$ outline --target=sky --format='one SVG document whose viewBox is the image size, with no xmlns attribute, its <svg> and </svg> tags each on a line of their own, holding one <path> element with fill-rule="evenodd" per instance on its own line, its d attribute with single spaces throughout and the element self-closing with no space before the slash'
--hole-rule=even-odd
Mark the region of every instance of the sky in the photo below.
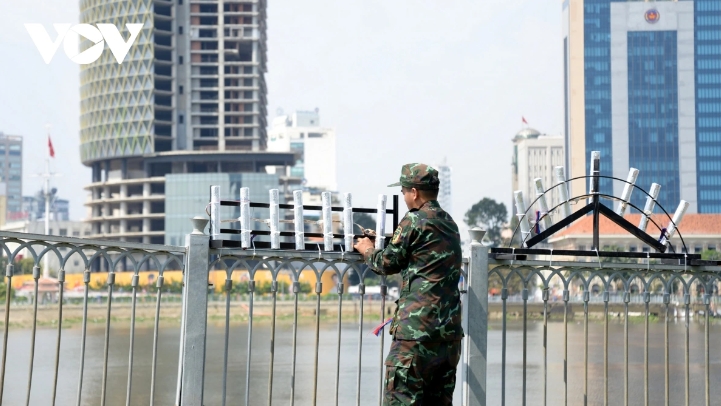
<svg viewBox="0 0 721 406">
<path fill-rule="evenodd" d="M 522 127 L 521 116 L 542 133 L 561 134 L 563 129 L 563 93 L 561 0 L 342 0 L 268 0 L 268 122 L 280 111 L 320 109 L 321 125 L 336 128 L 339 192 L 353 192 L 355 206 L 375 207 L 378 194 L 398 193 L 385 185 L 397 181 L 402 164 L 409 162 L 440 163 L 444 160 L 453 168 L 453 217 L 460 223 L 469 207 L 486 196 L 510 205 L 512 138 Z M 56 155 L 51 167 L 63 175 L 53 181 L 61 198 L 70 199 L 72 219 L 84 218 L 87 193 L 82 187 L 91 180 L 90 170 L 79 162 L 79 68 L 61 52 L 46 66 L 23 26 L 28 23 L 78 23 L 78 0 L 0 0 L 0 132 L 24 137 L 23 193 L 27 196 L 40 189 L 43 181 L 31 175 L 43 171 L 47 154 L 46 125 L 50 127 Z"/>
</svg>

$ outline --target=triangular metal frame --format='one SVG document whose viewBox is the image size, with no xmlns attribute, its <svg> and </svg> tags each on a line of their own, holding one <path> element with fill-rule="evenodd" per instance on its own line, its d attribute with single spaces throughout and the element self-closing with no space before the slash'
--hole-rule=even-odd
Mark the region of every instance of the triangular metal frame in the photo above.
<svg viewBox="0 0 721 406">
<path fill-rule="evenodd" d="M 604 216 L 658 252 L 665 253 L 667 246 L 632 224 L 609 208 L 600 203 L 600 154 L 593 152 L 592 158 L 590 202 L 586 206 L 567 217 L 540 233 L 526 241 L 526 246 L 529 248 L 545 240 L 557 232 L 589 213 L 593 213 L 593 247 L 596 251 L 600 250 L 599 241 L 599 225 L 600 215 Z"/>
<path fill-rule="evenodd" d="M 559 231 L 563 229 L 589 213 L 593 213 L 593 246 L 596 250 L 600 249 L 599 244 L 599 221 L 601 214 L 631 234 L 657 251 L 663 253 L 666 251 L 667 247 L 663 244 L 622 217 L 606 206 L 601 204 L 598 194 L 594 194 L 591 198 L 591 202 L 579 210 L 526 241 L 526 246 L 530 248 L 540 243 Z"/>
</svg>

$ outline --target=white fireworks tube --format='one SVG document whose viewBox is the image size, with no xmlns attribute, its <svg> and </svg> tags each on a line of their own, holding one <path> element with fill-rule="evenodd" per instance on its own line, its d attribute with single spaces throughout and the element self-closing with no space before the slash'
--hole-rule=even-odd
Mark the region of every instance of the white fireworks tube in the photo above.
<svg viewBox="0 0 721 406">
<path fill-rule="evenodd" d="M 630 168 L 629 173 L 627 178 L 627 182 L 624 187 L 619 204 L 615 213 L 623 217 L 628 207 L 633 189 L 638 176 L 639 170 L 635 168 Z"/>
<path fill-rule="evenodd" d="M 665 235 L 661 240 L 660 243 L 667 246 L 669 245 L 669 241 L 673 236 L 685 213 L 689 206 L 688 202 L 684 200 L 681 200 L 676 210 L 671 223 L 667 227 L 667 231 Z"/>
<path fill-rule="evenodd" d="M 241 248 L 250 248 L 250 232 L 251 234 L 250 225 L 250 208 L 249 187 L 242 187 L 240 190 L 240 214 L 241 236 Z"/>
<path fill-rule="evenodd" d="M 322 198 L 322 225 L 323 231 L 324 251 L 333 251 L 333 239 L 331 201 L 331 192 L 322 192 L 321 196 Z"/>
<path fill-rule="evenodd" d="M 595 177 L 600 175 L 600 151 L 592 151 L 591 154 L 590 177 L 589 181 L 590 183 L 589 194 L 593 195 L 599 193 L 600 183 L 600 178 Z M 587 202 L 591 203 L 594 199 L 590 196 Z"/>
<path fill-rule="evenodd" d="M 305 250 L 304 233 L 303 203 L 303 192 L 300 190 L 296 190 L 293 192 L 294 210 L 294 220 L 295 242 L 295 246 L 296 250 Z"/>
<path fill-rule="evenodd" d="M 344 200 L 343 223 L 344 233 L 345 251 L 349 252 L 353 252 L 353 245 L 354 227 L 352 207 L 352 197 L 351 193 L 344 193 Z"/>
<path fill-rule="evenodd" d="M 383 249 L 385 246 L 384 242 L 385 238 L 385 231 L 386 209 L 387 195 L 379 195 L 378 198 L 377 214 L 376 223 L 376 228 L 375 249 Z"/>
<path fill-rule="evenodd" d="M 270 211 L 270 229 L 271 249 L 280 249 L 279 214 L 279 193 L 278 189 L 269 189 Z"/>
<path fill-rule="evenodd" d="M 221 223 L 220 214 L 220 186 L 214 185 L 210 187 L 210 235 L 212 240 L 220 239 L 220 221 Z"/>
<path fill-rule="evenodd" d="M 544 195 L 545 191 L 541 178 L 535 178 L 534 183 L 537 197 L 541 213 L 541 216 L 543 216 L 542 222 L 544 230 L 549 228 L 552 225 L 548 211 L 548 207 L 547 202 Z"/>
<path fill-rule="evenodd" d="M 562 184 L 561 186 L 556 186 L 559 191 L 559 197 L 562 203 L 561 208 L 561 213 L 564 218 L 569 217 L 572 213 L 570 208 L 568 186 L 565 184 L 566 182 L 564 170 L 564 167 L 560 166 L 554 167 L 554 172 L 557 185 Z"/>
<path fill-rule="evenodd" d="M 518 190 L 514 192 L 514 197 L 517 215 L 519 219 L 519 222 L 523 244 L 525 247 L 525 241 L 530 233 L 530 224 L 526 215 L 526 210 L 525 205 L 523 199 L 523 195 L 522 191 Z"/>
<path fill-rule="evenodd" d="M 660 185 L 656 183 L 652 183 L 649 192 L 650 197 L 647 198 L 644 208 L 644 212 L 642 214 L 638 228 L 642 231 L 646 232 L 645 231 L 647 227 L 649 218 L 652 214 L 655 206 L 656 200 L 658 197 L 660 190 Z"/>
</svg>

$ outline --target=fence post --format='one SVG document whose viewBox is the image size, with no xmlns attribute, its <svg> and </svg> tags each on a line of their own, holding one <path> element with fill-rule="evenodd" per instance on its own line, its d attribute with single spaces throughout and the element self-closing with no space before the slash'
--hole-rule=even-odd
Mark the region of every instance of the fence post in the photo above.
<svg viewBox="0 0 721 406">
<path fill-rule="evenodd" d="M 462 360 L 463 406 L 486 406 L 487 339 L 488 329 L 488 257 L 489 249 L 480 243 L 483 235 L 474 235 L 474 230 L 470 230 L 473 240 L 471 244 L 471 255 L 469 260 L 466 302 L 463 308 L 463 317 L 466 321 L 466 344 L 463 349 Z"/>
<path fill-rule="evenodd" d="M 193 233 L 186 236 L 187 257 L 184 278 L 184 305 L 181 349 L 182 357 L 181 406 L 203 406 L 204 375 L 207 322 L 208 267 L 209 259 L 209 237 L 201 231 L 207 223 L 207 219 L 197 218 L 193 219 L 194 227 Z"/>
</svg>

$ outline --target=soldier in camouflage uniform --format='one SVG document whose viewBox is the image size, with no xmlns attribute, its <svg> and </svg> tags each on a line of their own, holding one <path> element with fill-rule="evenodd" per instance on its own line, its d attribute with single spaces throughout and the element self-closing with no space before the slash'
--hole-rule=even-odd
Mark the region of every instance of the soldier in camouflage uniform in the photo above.
<svg viewBox="0 0 721 406">
<path fill-rule="evenodd" d="M 439 182 L 437 170 L 425 164 L 405 164 L 399 182 L 390 186 L 401 186 L 404 199 L 409 210 L 396 229 L 386 249 L 375 249 L 373 243 L 367 238 L 360 239 L 355 246 L 371 269 L 379 275 L 401 274 L 403 282 L 390 330 L 393 340 L 386 362 L 385 391 L 384 405 L 451 405 L 455 385 L 456 367 L 460 357 L 460 342 L 462 338 L 460 293 L 458 287 L 461 271 L 462 252 L 458 227 L 449 214 L 442 209 L 437 200 Z"/>
</svg>

